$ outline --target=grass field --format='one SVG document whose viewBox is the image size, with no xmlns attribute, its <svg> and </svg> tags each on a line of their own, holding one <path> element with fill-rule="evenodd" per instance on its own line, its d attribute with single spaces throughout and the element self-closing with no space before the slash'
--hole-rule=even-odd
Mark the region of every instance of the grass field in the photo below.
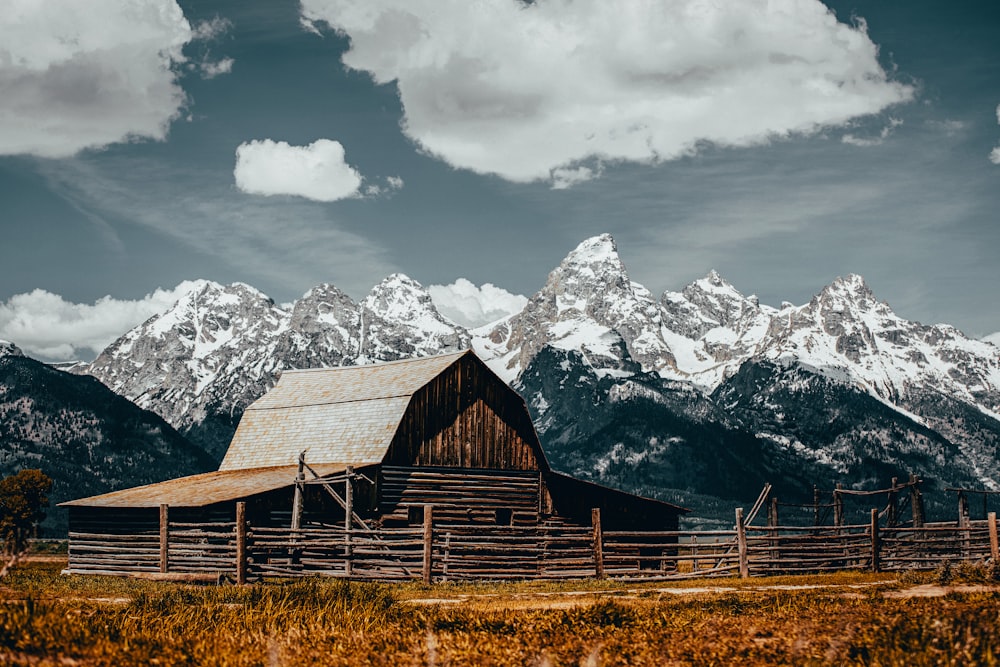
<svg viewBox="0 0 1000 667">
<path fill-rule="evenodd" d="M 198 586 L 97 577 L 61 577 L 61 559 L 53 557 L 15 569 L 0 585 L 0 665 L 533 665 L 537 666 L 660 665 L 1000 665 L 1000 588 L 984 568 L 934 575 L 906 576 L 861 574 L 699 582 L 666 585 L 592 581 L 551 584 L 493 584 L 383 585 L 314 580 L 246 586 Z M 947 578 L 950 588 L 941 588 L 934 579 Z"/>
</svg>

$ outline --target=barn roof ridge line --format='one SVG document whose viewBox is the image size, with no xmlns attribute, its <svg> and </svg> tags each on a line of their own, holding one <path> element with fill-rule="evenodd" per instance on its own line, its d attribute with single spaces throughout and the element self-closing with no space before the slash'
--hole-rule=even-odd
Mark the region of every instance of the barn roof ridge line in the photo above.
<svg viewBox="0 0 1000 667">
<path fill-rule="evenodd" d="M 472 348 L 468 348 L 457 352 L 446 352 L 437 354 L 418 357 L 404 358 L 387 361 L 378 360 L 371 363 L 323 367 L 299 368 L 285 369 L 281 371 L 282 375 L 288 374 L 342 371 L 346 371 L 377 367 L 382 367 L 392 365 L 418 363 L 422 361 L 439 360 L 449 356 L 459 357 L 471 353 L 478 357 Z"/>
</svg>

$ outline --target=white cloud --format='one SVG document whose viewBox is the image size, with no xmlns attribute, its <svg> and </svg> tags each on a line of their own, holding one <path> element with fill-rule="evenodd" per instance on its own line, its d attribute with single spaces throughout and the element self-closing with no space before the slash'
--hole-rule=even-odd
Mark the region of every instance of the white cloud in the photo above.
<svg viewBox="0 0 1000 667">
<path fill-rule="evenodd" d="M 67 360 L 85 356 L 93 357 L 124 333 L 154 315 L 166 311 L 179 297 L 195 288 L 199 283 L 186 281 L 171 290 L 159 289 L 139 300 L 120 300 L 106 296 L 91 304 L 72 303 L 60 296 L 41 289 L 15 295 L 0 305 L 0 338 L 12 340 L 29 355 L 36 355 L 46 359 Z"/>
<path fill-rule="evenodd" d="M 177 81 L 176 65 L 185 61 L 181 48 L 194 37 L 190 26 L 176 0 L 89 0 L 85 2 L 67 2 L 56 0 L 6 0 L 0 15 L 0 143 L 0 154 L 28 154 L 56 158 L 68 157 L 81 150 L 139 138 L 164 139 L 171 124 L 187 101 Z"/>
<path fill-rule="evenodd" d="M 858 137 L 853 134 L 849 133 L 842 136 L 842 143 L 848 144 L 861 147 L 868 147 L 881 145 L 893 132 L 895 128 L 903 124 L 901 119 L 890 117 L 887 125 L 884 126 L 877 137 Z"/>
<path fill-rule="evenodd" d="M 317 201 L 329 202 L 357 196 L 363 180 L 359 173 L 345 162 L 344 148 L 339 142 L 327 139 L 320 139 L 307 146 L 292 146 L 285 142 L 277 142 L 267 139 L 242 144 L 237 148 L 234 174 L 237 187 L 243 192 L 267 196 L 278 195 L 294 195 Z"/>
<path fill-rule="evenodd" d="M 367 184 L 364 189 L 364 195 L 367 197 L 379 197 L 385 195 L 390 195 L 396 191 L 400 190 L 404 186 L 404 182 L 402 178 L 397 176 L 389 176 L 384 179 L 384 184 L 380 185 L 376 183 Z"/>
<path fill-rule="evenodd" d="M 638 0 L 622 3 L 600 0 L 495 0 L 473 3 L 462 0 L 384 0 L 359 3 L 348 0 L 302 0 L 302 17 L 308 26 L 325 23 L 350 37 L 352 47 L 342 58 L 347 67 L 369 72 L 378 84 L 396 81 L 405 113 L 402 130 L 425 150 L 454 166 L 522 182 L 542 180 L 563 187 L 587 174 L 576 170 L 585 160 L 655 162 L 692 154 L 700 142 L 749 147 L 789 133 L 811 133 L 913 98 L 912 87 L 888 80 L 862 20 L 855 26 L 844 25 L 818 0 L 751 0 L 728 2 Z"/>
<path fill-rule="evenodd" d="M 231 58 L 224 58 L 218 61 L 203 61 L 198 68 L 203 78 L 207 79 L 211 79 L 217 76 L 230 73 L 235 60 Z"/>
<path fill-rule="evenodd" d="M 997 145 L 990 153 L 988 158 L 993 164 L 1000 165 L 1000 145 Z M 998 124 L 1000 124 L 1000 105 L 998 105 L 996 109 L 996 113 Z"/>
<path fill-rule="evenodd" d="M 427 289 L 438 311 L 453 321 L 463 326 L 472 328 L 484 325 L 521 311 L 527 303 L 527 298 L 521 295 L 515 295 L 488 282 L 478 287 L 467 279 L 460 278 L 450 285 L 430 285 Z"/>
</svg>

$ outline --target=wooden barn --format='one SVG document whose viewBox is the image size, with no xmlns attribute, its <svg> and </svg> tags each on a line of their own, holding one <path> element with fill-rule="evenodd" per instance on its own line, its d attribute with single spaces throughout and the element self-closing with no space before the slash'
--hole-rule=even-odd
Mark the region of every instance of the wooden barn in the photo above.
<svg viewBox="0 0 1000 667">
<path fill-rule="evenodd" d="M 103 573 L 213 571 L 231 569 L 232 559 L 247 561 L 262 574 L 337 573 L 353 576 L 411 575 L 434 556 L 416 550 L 417 537 L 448 542 L 424 547 L 452 562 L 452 576 L 461 572 L 462 535 L 495 535 L 519 545 L 482 572 L 503 573 L 503 558 L 539 565 L 566 537 L 566 555 L 574 552 L 572 535 L 585 535 L 593 551 L 594 530 L 639 530 L 676 531 L 683 508 L 575 479 L 550 470 L 523 399 L 491 371 L 473 352 L 361 366 L 284 372 L 276 386 L 246 410 L 218 471 L 62 503 L 69 509 L 70 541 L 69 571 Z"/>
</svg>

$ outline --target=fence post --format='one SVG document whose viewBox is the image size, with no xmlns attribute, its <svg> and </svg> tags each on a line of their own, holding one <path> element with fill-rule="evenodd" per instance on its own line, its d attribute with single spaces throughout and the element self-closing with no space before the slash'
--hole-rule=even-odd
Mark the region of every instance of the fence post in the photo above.
<svg viewBox="0 0 1000 667">
<path fill-rule="evenodd" d="M 965 493 L 960 491 L 959 494 L 959 526 L 963 528 L 962 535 L 962 558 L 968 560 L 971 556 L 971 543 L 970 524 L 971 524 L 968 498 Z"/>
<path fill-rule="evenodd" d="M 819 506 L 820 496 L 820 492 L 817 486 L 814 484 L 813 493 L 813 525 L 818 527 L 820 523 L 820 510 Z"/>
<path fill-rule="evenodd" d="M 433 542 L 433 505 L 425 505 L 423 509 L 423 557 L 422 578 L 425 585 L 431 584 L 432 580 L 432 564 Z"/>
<path fill-rule="evenodd" d="M 736 508 L 736 520 L 737 544 L 739 564 L 739 572 L 741 578 L 749 578 L 749 573 L 748 550 L 746 535 L 746 530 L 743 513 L 743 508 Z"/>
<path fill-rule="evenodd" d="M 159 509 L 159 571 L 166 574 L 169 570 L 169 508 L 168 504 L 160 504 Z"/>
<path fill-rule="evenodd" d="M 601 513 L 600 508 L 592 508 L 593 546 L 595 566 L 595 574 L 598 579 L 603 579 L 605 576 L 603 550 L 603 535 L 601 521 Z"/>
<path fill-rule="evenodd" d="M 923 527 L 924 523 L 924 517 L 922 495 L 919 489 L 920 481 L 916 474 L 911 474 L 909 479 L 910 489 L 911 506 L 913 518 L 913 528 Z"/>
<path fill-rule="evenodd" d="M 246 509 L 246 503 L 242 501 L 236 502 L 236 523 L 235 527 L 236 543 L 236 583 L 244 586 L 247 582 L 247 532 Z"/>
<path fill-rule="evenodd" d="M 844 519 L 843 498 L 839 491 L 843 488 L 841 483 L 837 483 L 833 493 L 834 507 L 834 524 L 837 528 L 843 525 Z"/>
<path fill-rule="evenodd" d="M 347 466 L 345 472 L 345 561 L 345 574 L 349 579 L 352 575 L 352 552 L 351 537 L 353 514 L 353 486 L 352 482 L 354 474 L 353 466 Z"/>
<path fill-rule="evenodd" d="M 898 490 L 897 492 L 898 480 L 897 476 L 891 479 L 891 489 L 888 495 L 888 502 L 887 523 L 887 527 L 895 527 L 898 522 Z"/>
<path fill-rule="evenodd" d="M 994 563 L 1000 563 L 1000 548 L 998 548 L 998 536 L 997 517 L 996 512 L 990 512 L 988 515 L 988 523 L 991 554 Z"/>
<path fill-rule="evenodd" d="M 870 515 L 871 545 L 871 568 L 873 572 L 880 572 L 880 540 L 879 527 L 878 510 L 873 508 Z"/>
</svg>

